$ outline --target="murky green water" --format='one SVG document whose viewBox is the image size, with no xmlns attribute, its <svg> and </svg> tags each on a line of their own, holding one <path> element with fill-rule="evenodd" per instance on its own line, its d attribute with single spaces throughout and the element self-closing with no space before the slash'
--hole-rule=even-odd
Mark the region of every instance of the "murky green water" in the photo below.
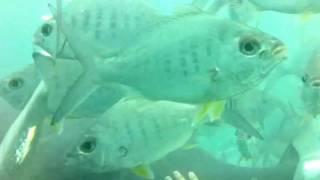
<svg viewBox="0 0 320 180">
<path fill-rule="evenodd" d="M 1 3 L 0 40 L 1 57 L 0 108 L 1 117 L 0 140 L 0 180 L 98 180 L 173 179 L 208 180 L 316 180 L 320 178 L 319 143 L 320 84 L 319 15 L 320 3 L 314 0 L 278 1 L 246 0 L 194 0 L 161 1 L 157 0 L 82 0 L 62 1 L 61 6 L 54 1 L 50 2 L 43 1 L 23 2 L 14 0 Z"/>
</svg>

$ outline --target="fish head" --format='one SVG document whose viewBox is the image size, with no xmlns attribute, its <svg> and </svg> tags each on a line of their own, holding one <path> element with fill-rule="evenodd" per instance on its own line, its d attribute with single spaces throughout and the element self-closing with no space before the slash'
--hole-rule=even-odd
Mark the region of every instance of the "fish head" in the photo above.
<svg viewBox="0 0 320 180">
<path fill-rule="evenodd" d="M 4 99 L 14 108 L 18 110 L 22 110 L 24 106 L 32 95 L 35 89 L 39 83 L 40 81 L 40 76 L 36 70 L 33 65 L 29 65 L 29 66 L 18 72 L 11 74 L 4 78 L 0 81 L 0 96 Z"/>
<path fill-rule="evenodd" d="M 126 149 L 121 148 L 117 139 L 116 140 L 117 136 L 111 136 L 111 134 L 115 132 L 111 129 L 108 129 L 108 131 L 100 126 L 95 124 L 94 128 L 90 128 L 80 140 L 74 144 L 72 146 L 68 151 L 65 156 L 65 165 L 69 167 L 75 168 L 81 170 L 100 173 L 118 170 L 120 165 L 123 154 L 127 154 Z"/>
<path fill-rule="evenodd" d="M 222 52 L 217 59 L 215 63 L 215 69 L 219 70 L 213 74 L 212 83 L 214 87 L 214 91 L 211 93 L 215 93 L 222 97 L 226 98 L 240 93 L 253 87 L 263 80 L 273 69 L 287 58 L 287 49 L 282 41 L 268 34 L 247 26 L 237 23 L 229 22 L 230 24 L 221 29 L 220 38 L 220 44 L 224 44 L 221 51 Z"/>
<path fill-rule="evenodd" d="M 313 116 L 317 116 L 320 112 L 320 50 L 316 49 L 315 49 L 311 56 L 311 57 L 305 68 L 304 74 L 301 78 L 302 82 L 302 86 L 301 97 L 305 107 L 306 111 Z"/>
<path fill-rule="evenodd" d="M 43 21 L 42 25 L 38 28 L 34 34 L 33 40 L 33 44 L 37 47 L 41 48 L 50 54 L 53 55 L 58 54 L 56 55 L 60 58 L 73 59 L 74 55 L 63 33 L 57 31 L 57 24 L 55 19 L 51 16 L 43 16 Z M 59 36 L 58 38 L 58 34 L 59 32 Z"/>
</svg>

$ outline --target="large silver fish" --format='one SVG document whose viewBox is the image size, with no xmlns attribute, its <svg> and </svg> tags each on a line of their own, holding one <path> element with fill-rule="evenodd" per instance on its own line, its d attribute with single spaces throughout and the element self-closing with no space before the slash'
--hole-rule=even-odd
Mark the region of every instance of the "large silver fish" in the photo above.
<svg viewBox="0 0 320 180">
<path fill-rule="evenodd" d="M 234 95 L 251 88 L 267 76 L 270 71 L 286 58 L 285 47 L 281 41 L 256 29 L 229 21 L 217 18 L 201 12 L 190 12 L 169 20 L 158 25 L 157 30 L 150 33 L 146 33 L 143 39 L 134 47 L 108 58 L 100 58 L 89 53 L 78 40 L 69 36 L 75 29 L 70 29 L 66 34 L 70 45 L 84 67 L 85 71 L 67 94 L 54 116 L 53 123 L 58 122 L 67 114 L 82 100 L 99 84 L 114 82 L 122 83 L 138 90 L 143 95 L 152 99 L 161 99 L 191 103 L 201 103 L 216 100 L 220 100 Z"/>
<path fill-rule="evenodd" d="M 190 138 L 193 133 L 196 126 L 194 123 L 195 113 L 198 107 L 190 105 L 166 101 L 151 101 L 144 99 L 123 99 L 108 110 L 100 118 L 95 124 L 84 133 L 80 142 L 76 142 L 70 149 L 69 153 L 66 154 L 66 162 L 67 166 L 71 166 L 95 172 L 105 172 L 117 170 L 125 168 L 134 168 L 149 164 L 164 157 L 169 153 L 184 145 Z"/>
</svg>

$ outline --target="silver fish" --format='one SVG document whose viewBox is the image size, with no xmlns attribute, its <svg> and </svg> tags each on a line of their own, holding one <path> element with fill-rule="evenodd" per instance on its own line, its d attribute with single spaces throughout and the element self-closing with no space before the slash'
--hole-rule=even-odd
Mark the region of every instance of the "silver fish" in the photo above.
<svg viewBox="0 0 320 180">
<path fill-rule="evenodd" d="M 193 126 L 194 115 L 197 110 L 196 106 L 166 101 L 157 101 L 155 102 L 143 99 L 123 99 L 106 112 L 95 124 L 84 133 L 80 142 L 76 142 L 71 147 L 69 152 L 65 155 L 66 161 L 66 165 L 76 167 L 80 169 L 96 172 L 106 172 L 128 168 L 133 168 L 142 165 L 149 164 L 164 157 L 169 153 L 184 145 L 190 138 L 194 131 L 195 126 Z"/>
<path fill-rule="evenodd" d="M 147 35 L 134 47 L 107 59 L 93 58 L 83 50 L 82 44 L 68 37 L 69 43 L 84 66 L 85 71 L 79 78 L 77 82 L 69 91 L 54 116 L 53 123 L 58 122 L 80 101 L 79 97 L 83 97 L 95 88 L 94 84 L 113 82 L 118 82 L 135 88 L 143 95 L 152 99 L 160 99 L 191 103 L 198 103 L 223 99 L 242 92 L 254 86 L 267 76 L 270 71 L 286 58 L 285 46 L 281 41 L 269 35 L 246 26 L 212 16 L 201 12 L 185 14 L 164 23 L 153 32 Z M 192 24 L 193 26 L 187 29 L 184 27 Z"/>
<path fill-rule="evenodd" d="M 316 49 L 313 53 L 306 66 L 304 71 L 304 75 L 302 76 L 303 86 L 301 96 L 302 99 L 307 113 L 314 117 L 316 117 L 320 112 L 320 60 L 320 51 Z"/>
<path fill-rule="evenodd" d="M 15 72 L 7 76 L 0 81 L 0 96 L 6 100 L 11 106 L 17 110 L 22 110 L 24 107 L 26 103 L 30 98 L 35 89 L 39 83 L 40 82 L 40 78 L 39 74 L 33 65 L 28 65 L 28 66 L 17 72 Z"/>
</svg>

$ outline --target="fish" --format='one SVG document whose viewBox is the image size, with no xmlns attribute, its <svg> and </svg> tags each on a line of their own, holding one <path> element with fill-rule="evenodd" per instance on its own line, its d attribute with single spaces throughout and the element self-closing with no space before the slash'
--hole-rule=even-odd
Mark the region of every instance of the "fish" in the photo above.
<svg viewBox="0 0 320 180">
<path fill-rule="evenodd" d="M 286 0 L 282 1 L 272 0 L 268 1 L 258 0 L 247 0 L 249 1 L 260 9 L 263 10 L 276 11 L 284 13 L 293 14 L 306 13 L 304 12 L 319 13 L 320 11 L 320 2 L 316 0 Z"/>
<path fill-rule="evenodd" d="M 110 172 L 127 168 L 132 169 L 138 175 L 148 178 L 155 178 L 146 166 L 164 157 L 169 153 L 183 146 L 191 137 L 196 127 L 193 124 L 197 107 L 192 105 L 166 101 L 152 101 L 141 98 L 124 98 L 109 109 L 95 122 L 93 126 L 86 131 L 82 136 L 82 140 L 71 145 L 70 150 L 65 156 L 66 162 L 66 166 L 76 167 L 80 169 L 99 173 Z"/>
<path fill-rule="evenodd" d="M 45 87 L 43 83 L 39 83 L 39 84 L 23 111 L 21 112 L 6 134 L 0 146 L 0 174 L 4 173 L 9 174 L 14 170 L 19 169 L 20 166 L 28 157 L 29 152 L 32 148 L 38 139 L 38 135 L 42 129 L 37 127 L 43 122 L 44 115 L 48 113 L 45 103 L 46 103 L 46 91 Z"/>
<path fill-rule="evenodd" d="M 281 157 L 279 163 L 274 166 L 266 168 L 259 168 L 241 167 L 234 165 L 229 164 L 215 158 L 211 156 L 206 152 L 201 149 L 194 149 L 191 151 L 184 151 L 180 150 L 173 153 L 169 155 L 165 158 L 159 161 L 153 166 L 157 169 L 156 174 L 161 177 L 165 177 L 173 171 L 171 170 L 181 170 L 182 172 L 186 172 L 191 170 L 196 173 L 199 179 L 215 179 L 232 180 L 236 179 L 241 180 L 248 180 L 252 179 L 267 180 L 271 178 L 277 180 L 291 180 L 294 178 L 296 169 L 299 164 L 300 156 L 298 152 L 295 147 L 290 143 L 283 152 Z M 129 178 L 135 180 L 139 178 Z M 226 169 L 228 169 L 228 173 L 226 173 Z M 124 179 L 128 178 L 128 176 L 123 178 Z"/>
<path fill-rule="evenodd" d="M 32 94 L 40 82 L 40 76 L 34 66 L 30 64 L 18 71 L 8 75 L 2 79 L 0 81 L 0 96 L 10 104 L 14 109 L 21 111 L 32 95 Z"/>
<path fill-rule="evenodd" d="M 320 112 L 320 75 L 319 71 L 320 65 L 320 51 L 316 49 L 315 49 L 312 54 L 304 70 L 304 74 L 301 78 L 303 84 L 301 92 L 301 98 L 305 107 L 305 109 L 307 116 L 316 117 Z"/>
<path fill-rule="evenodd" d="M 81 43 L 75 39 L 71 38 L 65 33 L 71 47 L 83 66 L 84 71 L 77 81 L 67 93 L 61 105 L 53 116 L 53 124 L 57 124 L 80 101 L 79 97 L 84 97 L 101 83 L 114 82 L 127 85 L 134 88 L 144 96 L 151 99 L 158 99 L 189 103 L 203 103 L 227 98 L 240 93 L 256 85 L 270 73 L 275 67 L 286 59 L 285 45 L 278 39 L 253 28 L 241 24 L 217 18 L 201 11 L 197 13 L 190 12 L 170 20 L 158 26 L 157 30 L 145 35 L 143 39 L 134 46 L 114 56 L 103 59 L 94 56 L 90 57 L 90 53 L 84 52 Z M 186 29 L 185 26 L 191 24 L 195 27 Z"/>
</svg>

